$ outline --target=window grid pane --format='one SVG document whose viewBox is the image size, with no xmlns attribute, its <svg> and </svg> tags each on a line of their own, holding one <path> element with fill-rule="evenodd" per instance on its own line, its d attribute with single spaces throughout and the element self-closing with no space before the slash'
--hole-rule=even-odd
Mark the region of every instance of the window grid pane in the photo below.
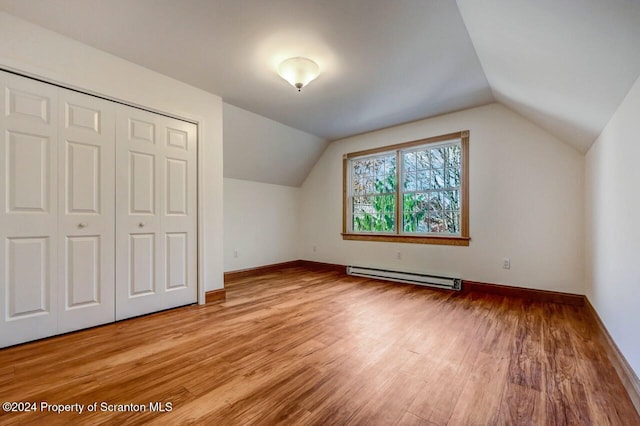
<svg viewBox="0 0 640 426">
<path fill-rule="evenodd" d="M 411 234 L 460 234 L 460 216 L 461 156 L 461 145 L 459 141 L 450 144 L 433 147 L 426 146 L 401 152 L 402 162 L 402 192 L 403 232 Z"/>
<path fill-rule="evenodd" d="M 396 192 L 396 156 L 394 152 L 381 155 L 351 160 L 351 176 L 352 188 L 350 197 L 352 209 L 351 214 L 352 219 L 351 228 L 357 232 L 371 232 L 376 233 L 395 232 Z"/>
</svg>

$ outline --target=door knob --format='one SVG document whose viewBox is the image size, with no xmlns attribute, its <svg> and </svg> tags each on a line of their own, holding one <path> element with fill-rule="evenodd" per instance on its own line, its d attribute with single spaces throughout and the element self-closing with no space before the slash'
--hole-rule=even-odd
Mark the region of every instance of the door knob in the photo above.
<svg viewBox="0 0 640 426">
<path fill-rule="evenodd" d="M 86 222 L 82 222 L 78 224 L 78 228 L 84 228 L 88 226 L 88 223 Z"/>
<path fill-rule="evenodd" d="M 144 228 L 145 224 L 144 222 L 140 222 L 138 225 L 138 227 L 142 228 L 143 226 Z"/>
</svg>

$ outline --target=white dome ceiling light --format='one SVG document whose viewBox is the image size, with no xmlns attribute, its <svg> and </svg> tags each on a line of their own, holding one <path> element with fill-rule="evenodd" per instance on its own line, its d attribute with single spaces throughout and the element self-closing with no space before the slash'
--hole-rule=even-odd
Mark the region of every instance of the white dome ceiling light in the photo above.
<svg viewBox="0 0 640 426">
<path fill-rule="evenodd" d="M 318 76 L 320 71 L 318 64 L 308 58 L 298 57 L 295 57 L 284 60 L 278 67 L 278 74 L 285 80 L 300 91 L 302 87 L 304 87 Z"/>
</svg>

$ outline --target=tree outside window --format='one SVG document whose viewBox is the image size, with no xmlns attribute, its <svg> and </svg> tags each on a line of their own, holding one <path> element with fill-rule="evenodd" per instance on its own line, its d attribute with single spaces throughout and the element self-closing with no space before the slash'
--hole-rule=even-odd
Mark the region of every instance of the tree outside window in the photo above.
<svg viewBox="0 0 640 426">
<path fill-rule="evenodd" d="M 356 239 L 461 245 L 468 245 L 468 192 L 467 173 L 468 131 L 345 155 L 345 188 L 343 238 Z"/>
</svg>

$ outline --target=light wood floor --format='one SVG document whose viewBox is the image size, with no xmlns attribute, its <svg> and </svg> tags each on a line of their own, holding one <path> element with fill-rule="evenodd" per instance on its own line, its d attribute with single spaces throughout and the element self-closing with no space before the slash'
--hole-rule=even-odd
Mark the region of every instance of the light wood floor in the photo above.
<svg viewBox="0 0 640 426">
<path fill-rule="evenodd" d="M 172 403 L 172 412 L 55 414 L 51 413 L 0 413 L 0 424 L 136 424 L 148 422 L 163 424 L 275 424 L 450 425 L 637 425 L 640 420 L 595 335 L 595 325 L 589 321 L 584 308 L 564 305 L 529 303 L 519 299 L 473 293 L 456 294 L 344 276 L 334 272 L 315 272 L 292 267 L 282 272 L 241 279 L 228 285 L 226 303 L 182 308 L 24 345 L 0 351 L 0 401 L 46 401 L 52 404 L 94 403 L 125 404 Z"/>
</svg>

